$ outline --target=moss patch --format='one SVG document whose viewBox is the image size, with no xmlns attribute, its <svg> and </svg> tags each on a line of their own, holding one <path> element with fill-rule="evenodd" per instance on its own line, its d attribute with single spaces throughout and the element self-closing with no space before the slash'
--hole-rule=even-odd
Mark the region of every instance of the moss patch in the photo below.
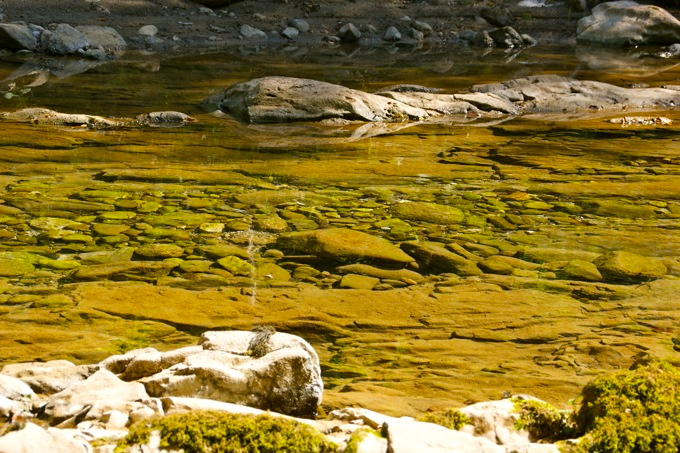
<svg viewBox="0 0 680 453">
<path fill-rule="evenodd" d="M 577 415 L 579 425 L 586 435 L 578 446 L 578 451 L 589 451 L 627 453 L 631 452 L 648 453 L 677 453 L 680 449 L 680 370 L 667 362 L 653 361 L 648 364 L 630 371 L 624 371 L 596 379 L 585 387 L 582 393 L 582 405 Z"/>
<path fill-rule="evenodd" d="M 246 453 L 251 452 L 281 452 L 320 453 L 337 451 L 337 447 L 320 433 L 308 426 L 293 420 L 273 417 L 267 415 L 253 416 L 232 414 L 210 411 L 196 411 L 191 413 L 177 414 L 142 422 L 133 426 L 126 437 L 117 445 L 115 452 L 124 452 L 129 447 L 149 442 L 153 432 L 157 431 L 160 436 L 160 448 L 171 449 L 181 449 L 187 453 L 230 452 Z"/>
</svg>

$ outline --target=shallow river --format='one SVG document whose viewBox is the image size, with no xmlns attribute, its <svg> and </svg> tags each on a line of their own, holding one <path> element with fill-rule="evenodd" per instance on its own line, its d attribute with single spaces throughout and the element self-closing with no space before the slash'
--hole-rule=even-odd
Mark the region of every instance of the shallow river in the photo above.
<svg viewBox="0 0 680 453">
<path fill-rule="evenodd" d="M 538 47 L 514 55 L 438 49 L 283 49 L 242 49 L 236 53 L 166 57 L 132 54 L 105 64 L 9 57 L 0 60 L 0 112 L 40 106 L 63 112 L 122 117 L 163 110 L 183 111 L 198 121 L 179 128 L 126 128 L 103 130 L 7 122 L 0 126 L 0 363 L 61 358 L 91 364 L 111 354 L 146 345 L 166 349 L 192 343 L 204 329 L 249 329 L 262 323 L 305 337 L 318 349 L 324 372 L 328 407 L 350 403 L 395 413 L 414 413 L 429 408 L 500 397 L 504 391 L 527 392 L 563 407 L 594 374 L 627 366 L 644 354 L 677 358 L 680 260 L 680 149 L 678 121 L 662 126 L 624 126 L 605 121 L 606 117 L 515 119 L 428 124 L 248 125 L 200 111 L 200 101 L 235 83 L 266 75 L 308 77 L 368 91 L 396 84 L 413 83 L 455 92 L 475 85 L 548 72 L 618 84 L 680 85 L 680 67 L 659 59 L 619 60 L 592 51 Z M 424 265 L 410 268 L 418 277 L 381 276 L 356 266 L 374 263 L 336 262 L 279 250 L 276 238 L 289 231 L 308 231 L 331 227 L 358 230 L 394 242 L 431 241 L 473 263 L 474 273 Z M 591 262 L 610 251 L 623 251 L 657 259 L 668 270 L 662 278 L 624 283 L 596 275 Z M 444 216 L 405 213 L 398 207 L 411 201 Z M 463 214 L 454 223 L 440 213 L 449 207 Z M 644 113 L 680 121 L 678 111 Z M 152 244 L 173 244 L 177 248 L 152 248 Z"/>
</svg>

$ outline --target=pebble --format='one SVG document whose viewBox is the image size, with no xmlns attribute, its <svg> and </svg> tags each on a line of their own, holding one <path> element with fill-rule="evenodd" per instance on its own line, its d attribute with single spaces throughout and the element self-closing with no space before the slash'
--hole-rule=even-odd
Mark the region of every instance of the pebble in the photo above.
<svg viewBox="0 0 680 453">
<path fill-rule="evenodd" d="M 397 28 L 393 26 L 390 26 L 386 31 L 384 37 L 382 38 L 386 41 L 397 41 L 401 40 L 401 34 Z"/>
<path fill-rule="evenodd" d="M 155 25 L 145 25 L 140 28 L 137 32 L 138 35 L 152 37 L 156 36 L 159 30 L 158 29 Z"/>
</svg>

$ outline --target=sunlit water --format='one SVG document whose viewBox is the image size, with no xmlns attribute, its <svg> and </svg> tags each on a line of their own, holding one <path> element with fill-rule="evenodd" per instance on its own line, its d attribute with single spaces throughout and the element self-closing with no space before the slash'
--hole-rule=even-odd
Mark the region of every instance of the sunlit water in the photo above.
<svg viewBox="0 0 680 453">
<path fill-rule="evenodd" d="M 99 130 L 0 122 L 0 184 L 6 204 L 25 210 L 2 215 L 0 251 L 24 251 L 62 259 L 93 251 L 108 250 L 152 242 L 177 243 L 189 250 L 227 239 L 230 227 L 239 234 L 249 263 L 257 267 L 255 254 L 268 246 L 266 238 L 260 244 L 249 223 L 229 224 L 235 220 L 286 214 L 292 229 L 307 229 L 310 221 L 319 226 L 347 226 L 385 237 L 387 229 L 375 225 L 389 216 L 390 207 L 405 200 L 434 202 L 469 208 L 472 220 L 463 226 L 417 225 L 405 239 L 426 239 L 445 242 L 503 240 L 514 247 L 561 248 L 598 254 L 617 249 L 674 260 L 680 255 L 677 221 L 680 215 L 680 149 L 677 124 L 661 127 L 623 127 L 605 122 L 603 118 L 534 120 L 516 119 L 462 124 L 396 124 L 377 130 L 362 124 L 326 126 L 316 124 L 248 125 L 200 111 L 200 101 L 233 84 L 266 75 L 307 77 L 369 91 L 396 84 L 418 84 L 451 92 L 463 91 L 474 84 L 494 82 L 536 74 L 551 73 L 624 85 L 646 83 L 652 86 L 680 84 L 680 69 L 671 62 L 651 58 L 613 62 L 596 51 L 538 47 L 513 55 L 497 51 L 485 55 L 480 50 L 410 49 L 244 49 L 233 53 L 179 56 L 131 55 L 78 72 L 83 62 L 10 56 L 0 61 L 0 110 L 11 111 L 30 106 L 45 107 L 64 112 L 128 118 L 150 111 L 179 110 L 199 120 L 184 127 Z M 396 387 L 407 379 L 393 370 L 402 367 L 414 376 L 434 375 L 435 389 L 451 370 L 433 360 L 418 362 L 423 344 L 401 339 L 412 331 L 387 331 L 393 342 L 368 335 L 363 339 L 398 355 L 385 363 L 371 359 L 369 347 L 356 349 L 351 361 L 332 348 L 321 354 L 329 390 L 358 380 Z M 156 240 L 144 235 L 147 227 L 132 219 L 100 220 L 100 212 L 63 213 L 54 200 L 86 200 L 85 190 L 127 191 L 141 201 L 163 205 L 166 212 L 214 213 L 226 226 L 225 235 L 201 232 L 198 224 L 174 226 L 180 233 L 157 232 Z M 301 197 L 274 207 L 236 201 L 237 195 L 271 189 L 304 191 L 337 197 L 332 206 L 314 206 Z M 4 284 L 14 287 L 62 288 L 71 281 L 67 271 L 57 268 L 29 278 L 3 277 Z M 36 217 L 73 217 L 92 239 L 60 235 L 34 228 L 31 223 Z M 14 322 L 34 322 L 32 299 L 18 299 L 9 290 L 2 317 L 8 331 Z M 0 361 L 59 357 L 45 346 L 34 351 L 11 346 Z M 95 236 L 87 224 L 122 223 L 137 234 Z M 252 305 L 258 305 L 259 282 L 244 274 L 237 282 Z M 515 381 L 492 382 L 501 371 L 480 363 L 480 370 L 493 373 L 484 385 L 520 385 Z M 141 209 L 114 198 L 94 198 L 96 202 L 113 203 L 117 212 Z M 310 337 L 320 349 L 334 334 L 309 330 Z M 136 330 L 121 350 L 151 341 Z M 512 224 L 510 228 L 478 220 L 501 215 Z M 64 355 L 85 361 L 92 357 L 75 348 Z M 371 372 L 357 368 L 362 356 L 373 367 Z M 333 264 L 313 262 L 320 269 L 332 275 Z M 679 120 L 677 111 L 649 113 Z M 539 205 L 522 205 L 528 200 L 550 204 L 549 212 Z M 322 276 L 318 278 L 320 287 L 338 286 Z M 466 392 L 454 390 L 453 400 L 464 401 Z M 666 328 L 648 324 L 644 328 L 657 333 Z M 422 342 L 430 337 L 417 331 L 412 337 Z M 543 362 L 533 353 L 524 359 Z M 201 199 L 217 200 L 211 205 L 197 202 Z M 17 307 L 28 311 L 17 319 Z M 18 199 L 36 202 L 29 208 Z"/>
</svg>

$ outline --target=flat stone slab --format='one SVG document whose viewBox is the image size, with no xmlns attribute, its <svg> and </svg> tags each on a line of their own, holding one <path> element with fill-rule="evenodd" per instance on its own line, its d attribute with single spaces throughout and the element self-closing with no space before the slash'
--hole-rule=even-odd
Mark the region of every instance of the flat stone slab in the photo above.
<svg viewBox="0 0 680 453">
<path fill-rule="evenodd" d="M 498 83 L 473 86 L 468 93 L 452 94 L 421 92 L 383 91 L 373 94 L 315 80 L 285 77 L 264 77 L 237 84 L 203 102 L 204 108 L 221 110 L 247 123 L 274 123 L 336 119 L 375 122 L 432 121 L 453 117 L 493 117 L 526 114 L 564 114 L 626 111 L 673 108 L 680 103 L 680 92 L 662 88 L 626 88 L 595 81 L 582 81 L 556 75 L 539 75 Z"/>
</svg>

